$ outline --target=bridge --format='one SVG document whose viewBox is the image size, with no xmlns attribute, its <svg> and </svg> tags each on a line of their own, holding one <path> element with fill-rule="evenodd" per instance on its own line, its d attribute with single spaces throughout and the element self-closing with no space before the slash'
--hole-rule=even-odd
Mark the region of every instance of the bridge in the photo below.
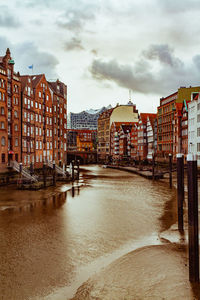
<svg viewBox="0 0 200 300">
<path fill-rule="evenodd" d="M 68 150 L 67 153 L 67 164 L 71 164 L 69 163 L 73 160 L 79 160 L 81 165 L 82 164 L 95 163 L 97 162 L 97 151 L 78 151 Z"/>
</svg>

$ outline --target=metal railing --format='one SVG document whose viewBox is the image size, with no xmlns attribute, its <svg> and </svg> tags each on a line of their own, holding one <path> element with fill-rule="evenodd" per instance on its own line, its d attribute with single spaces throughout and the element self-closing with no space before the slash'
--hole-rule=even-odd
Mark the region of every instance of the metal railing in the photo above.
<svg viewBox="0 0 200 300">
<path fill-rule="evenodd" d="M 20 169 L 20 164 L 16 161 L 12 161 L 11 164 L 12 168 L 19 173 L 21 172 L 22 176 L 23 176 L 27 179 L 34 182 L 38 182 L 37 176 L 35 175 L 31 175 L 29 170 L 23 167 L 23 165 Z"/>
<path fill-rule="evenodd" d="M 55 169 L 56 173 L 63 175 L 65 177 L 66 177 L 66 173 L 62 168 L 55 164 Z M 51 168 L 53 169 L 53 162 L 52 161 L 48 161 L 47 165 Z"/>
</svg>

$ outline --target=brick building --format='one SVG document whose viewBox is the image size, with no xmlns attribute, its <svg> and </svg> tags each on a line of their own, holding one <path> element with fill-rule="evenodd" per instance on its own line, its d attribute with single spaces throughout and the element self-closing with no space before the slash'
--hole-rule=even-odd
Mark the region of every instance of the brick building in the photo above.
<svg viewBox="0 0 200 300">
<path fill-rule="evenodd" d="M 50 88 L 51 94 L 51 96 L 53 100 L 52 105 L 53 103 L 53 118 L 52 122 L 53 128 L 52 127 L 53 141 L 53 159 L 57 164 L 61 161 L 67 161 L 66 155 L 67 147 L 67 86 L 63 83 L 58 80 L 55 82 L 48 82 Z"/>
<path fill-rule="evenodd" d="M 0 169 L 6 169 L 10 161 L 15 160 L 22 163 L 27 167 L 32 162 L 36 168 L 42 166 L 44 161 L 51 161 L 55 159 L 56 163 L 61 161 L 66 162 L 67 138 L 67 88 L 65 84 L 59 81 L 48 83 L 44 74 L 28 76 L 30 75 L 19 76 L 21 75 L 14 72 L 14 61 L 12 59 L 8 48 L 5 56 L 0 56 Z"/>
<path fill-rule="evenodd" d="M 0 155 L 1 169 L 4 169 L 11 160 L 21 161 L 21 142 L 20 138 L 21 124 L 21 101 L 20 97 L 21 89 L 21 84 L 19 78 L 19 73 L 16 74 L 14 71 L 14 61 L 11 57 L 10 51 L 8 48 L 5 56 L 0 56 L 0 148 Z"/>
<path fill-rule="evenodd" d="M 157 109 L 157 133 L 158 137 L 157 142 L 157 157 L 162 160 L 168 158 L 170 152 L 173 156 L 174 160 L 177 152 L 177 150 L 174 154 L 173 140 L 174 142 L 174 126 L 177 121 L 178 123 L 177 116 L 178 118 L 176 103 L 182 103 L 186 100 L 191 99 L 191 94 L 200 90 L 200 87 L 179 87 L 178 91 L 164 98 L 160 98 L 160 105 Z"/>
<path fill-rule="evenodd" d="M 137 159 L 138 147 L 138 122 L 136 123 L 134 123 L 131 129 L 131 133 L 130 135 L 131 141 L 130 145 L 131 149 L 130 151 L 131 159 L 135 160 Z"/>
<path fill-rule="evenodd" d="M 30 165 L 31 161 L 34 165 L 35 161 L 35 108 L 35 104 L 31 76 L 26 75 L 28 76 L 20 76 L 21 86 L 21 122 L 22 120 L 21 129 L 21 155 L 22 155 L 21 159 L 23 164 L 26 165 Z"/>
<path fill-rule="evenodd" d="M 98 119 L 98 129 L 97 133 L 98 145 L 98 160 L 101 161 L 108 161 L 110 154 L 110 117 L 112 113 L 113 109 L 113 108 L 110 109 L 105 111 L 101 114 L 100 115 Z"/>
</svg>

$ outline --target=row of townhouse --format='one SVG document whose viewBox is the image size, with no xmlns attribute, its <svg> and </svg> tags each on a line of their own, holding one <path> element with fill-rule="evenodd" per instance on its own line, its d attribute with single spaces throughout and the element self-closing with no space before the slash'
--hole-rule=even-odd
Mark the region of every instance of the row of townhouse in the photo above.
<svg viewBox="0 0 200 300">
<path fill-rule="evenodd" d="M 97 152 L 99 161 L 108 161 L 131 160 L 135 160 L 139 159 L 143 160 L 148 158 L 149 156 L 152 160 L 152 154 L 154 150 L 156 144 L 154 140 L 154 125 L 156 118 L 156 114 L 142 113 L 139 115 L 135 105 L 131 101 L 126 105 L 118 105 L 114 108 L 108 110 L 104 112 L 99 116 L 98 123 L 98 129 L 97 133 L 98 139 L 98 143 Z"/>
<path fill-rule="evenodd" d="M 41 167 L 44 161 L 51 161 L 55 160 L 57 163 L 66 161 L 67 139 L 67 86 L 58 80 L 54 82 L 47 82 L 44 74 L 38 75 L 28 75 L 20 76 L 20 74 L 14 72 L 14 61 L 11 57 L 10 51 L 8 48 L 5 56 L 0 57 L 0 168 L 4 169 L 14 160 L 28 166 L 32 163 L 37 168 Z"/>
<path fill-rule="evenodd" d="M 157 160 L 163 161 L 167 161 L 170 153 L 175 161 L 177 153 L 184 153 L 185 160 L 188 153 L 197 154 L 198 162 L 200 166 L 200 86 L 193 87 L 181 87 L 174 93 L 160 99 L 160 105 L 158 106 L 156 114 L 144 113 L 138 114 L 136 108 L 133 104 L 118 106 L 107 111 L 100 115 L 98 122 L 98 155 L 99 161 L 115 161 L 127 159 L 130 160 L 152 160 L 153 155 L 157 156 Z M 114 112 L 124 107 L 132 107 L 132 116 L 124 110 L 125 113 L 116 118 Z"/>
</svg>

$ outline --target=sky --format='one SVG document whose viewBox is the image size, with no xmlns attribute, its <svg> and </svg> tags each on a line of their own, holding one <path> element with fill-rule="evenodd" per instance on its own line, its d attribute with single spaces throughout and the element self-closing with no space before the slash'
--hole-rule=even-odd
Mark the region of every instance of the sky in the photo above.
<svg viewBox="0 0 200 300">
<path fill-rule="evenodd" d="M 78 112 L 92 108 L 97 109 L 107 105 L 126 104 L 129 99 L 129 90 L 131 90 L 131 98 L 140 112 L 156 112 L 161 97 L 165 97 L 176 91 L 181 86 L 200 86 L 200 20 L 199 16 L 200 10 L 200 0 L 128 0 L 124 1 L 116 0 L 9 0 L 0 0 L 0 56 L 5 55 L 6 49 L 10 48 L 12 58 L 15 60 L 15 71 L 19 71 L 21 75 L 32 73 L 28 66 L 33 65 L 33 74 L 45 73 L 47 80 L 62 80 L 68 87 L 68 112 Z"/>
</svg>

